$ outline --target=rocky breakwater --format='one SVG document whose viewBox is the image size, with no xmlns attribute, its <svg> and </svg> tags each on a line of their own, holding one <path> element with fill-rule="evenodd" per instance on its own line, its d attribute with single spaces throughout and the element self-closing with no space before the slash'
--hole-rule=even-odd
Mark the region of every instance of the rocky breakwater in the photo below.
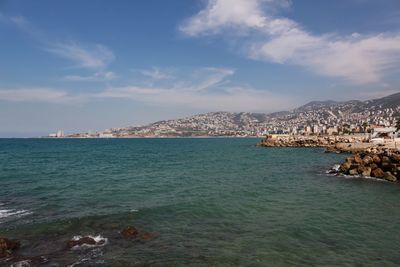
<svg viewBox="0 0 400 267">
<path fill-rule="evenodd" d="M 326 148 L 331 146 L 336 143 L 335 139 L 328 136 L 299 136 L 289 135 L 287 136 L 284 135 L 280 136 L 268 136 L 256 145 L 263 147 L 322 147 Z"/>
<path fill-rule="evenodd" d="M 357 153 L 351 156 L 346 158 L 344 163 L 337 167 L 330 170 L 330 173 L 342 174 L 346 175 L 364 177 L 373 177 L 379 179 L 384 179 L 391 182 L 400 182 L 400 151 L 382 150 L 373 149 L 366 151 Z"/>
</svg>

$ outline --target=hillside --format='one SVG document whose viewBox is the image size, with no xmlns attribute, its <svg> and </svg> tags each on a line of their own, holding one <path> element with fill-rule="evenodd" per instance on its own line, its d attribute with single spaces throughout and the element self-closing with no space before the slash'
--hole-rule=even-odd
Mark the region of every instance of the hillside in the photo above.
<svg viewBox="0 0 400 267">
<path fill-rule="evenodd" d="M 127 136 L 149 137 L 166 136 L 244 136 L 261 136 L 267 133 L 276 133 L 289 132 L 298 133 L 311 130 L 316 131 L 326 131 L 331 128 L 337 130 L 360 131 L 367 125 L 377 124 L 394 125 L 400 113 L 400 93 L 396 93 L 382 98 L 365 101 L 354 100 L 341 102 L 333 101 L 313 101 L 291 111 L 284 111 L 267 114 L 241 112 L 237 113 L 227 112 L 212 112 L 179 119 L 159 121 L 148 125 L 106 130 L 105 133 L 120 137 Z M 84 135 L 85 133 L 77 135 L 79 136 Z"/>
</svg>

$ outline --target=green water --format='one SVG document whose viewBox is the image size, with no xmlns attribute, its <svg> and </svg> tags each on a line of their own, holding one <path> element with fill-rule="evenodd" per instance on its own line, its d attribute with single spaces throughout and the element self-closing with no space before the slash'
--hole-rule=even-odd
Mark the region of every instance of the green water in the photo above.
<svg viewBox="0 0 400 267">
<path fill-rule="evenodd" d="M 400 266 L 400 186 L 385 182 L 329 176 L 324 171 L 344 159 L 344 155 L 326 154 L 320 149 L 261 148 L 255 147 L 257 139 L 220 139 L 83 139 L 79 140 L 0 139 L 0 235 L 21 240 L 22 246 L 18 253 L 22 257 L 45 255 L 49 261 L 43 266 L 66 266 L 74 263 L 79 266 L 312 266 Z M 108 240 L 106 246 L 75 250 L 65 250 L 65 241 L 76 235 L 100 235 Z M 141 231 L 148 231 L 157 234 L 154 238 L 145 242 L 122 239 L 118 231 L 132 224 Z"/>
</svg>

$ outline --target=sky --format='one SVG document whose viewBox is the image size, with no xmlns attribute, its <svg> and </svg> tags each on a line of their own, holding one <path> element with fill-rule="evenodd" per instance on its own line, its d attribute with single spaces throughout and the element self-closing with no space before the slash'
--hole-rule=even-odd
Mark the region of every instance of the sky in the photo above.
<svg viewBox="0 0 400 267">
<path fill-rule="evenodd" d="M 77 0 L 62 1 L 42 0 L 0 0 L 0 137 L 45 135 L 61 129 L 68 133 L 145 124 L 159 120 L 176 118 L 215 111 L 250 112 L 268 112 L 289 110 L 313 100 L 328 100 L 373 99 L 400 91 L 400 1 L 396 0 L 210 0 L 83 1 Z"/>
</svg>

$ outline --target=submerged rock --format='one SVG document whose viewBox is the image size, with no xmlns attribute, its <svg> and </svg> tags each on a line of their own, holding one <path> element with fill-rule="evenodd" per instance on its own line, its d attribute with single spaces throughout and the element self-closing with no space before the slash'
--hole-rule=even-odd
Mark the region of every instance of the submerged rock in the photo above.
<svg viewBox="0 0 400 267">
<path fill-rule="evenodd" d="M 147 241 L 151 239 L 155 236 L 155 234 L 150 232 L 145 232 L 141 234 L 139 238 L 142 241 Z"/>
<path fill-rule="evenodd" d="M 135 237 L 138 235 L 138 231 L 135 227 L 131 226 L 129 226 L 125 228 L 121 231 L 121 235 L 126 238 L 130 238 Z"/>
<path fill-rule="evenodd" d="M 83 237 L 73 240 L 75 239 L 67 241 L 67 248 L 71 249 L 72 248 L 76 246 L 89 245 L 96 245 L 97 243 L 95 239 L 91 237 L 87 236 Z"/>
<path fill-rule="evenodd" d="M 19 248 L 20 246 L 20 242 L 16 240 L 12 240 L 7 238 L 0 237 L 0 258 L 5 258 L 11 256 L 13 252 Z"/>
</svg>

